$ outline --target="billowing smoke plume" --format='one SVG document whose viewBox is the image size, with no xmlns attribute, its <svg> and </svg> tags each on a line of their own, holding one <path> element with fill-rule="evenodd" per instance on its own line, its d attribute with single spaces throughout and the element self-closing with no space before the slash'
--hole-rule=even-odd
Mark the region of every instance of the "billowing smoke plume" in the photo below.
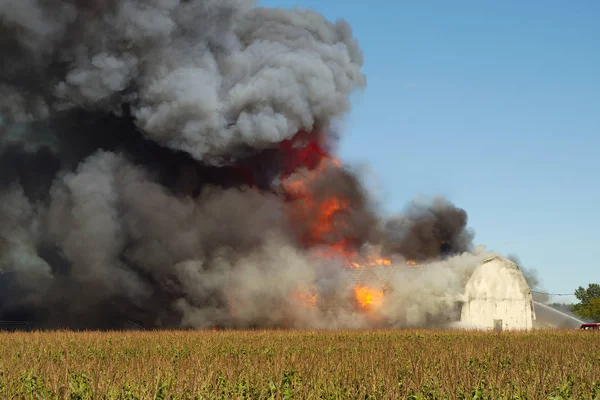
<svg viewBox="0 0 600 400">
<path fill-rule="evenodd" d="M 387 221 L 381 218 L 359 179 L 331 156 L 329 147 L 335 137 L 329 124 L 349 110 L 349 93 L 365 86 L 362 52 L 345 21 L 329 22 L 313 11 L 260 8 L 246 0 L 54 0 L 0 0 L 0 47 L 4 60 L 0 69 L 0 316 L 13 319 L 34 318 L 50 326 L 87 327 L 116 327 L 123 317 L 146 326 L 234 327 L 279 326 L 309 327 L 416 326 L 439 322 L 454 310 L 466 280 L 483 255 L 474 251 L 465 211 L 442 199 L 411 205 L 404 214 Z M 370 263 L 369 248 L 391 263 L 430 263 L 431 268 L 411 272 L 389 268 L 385 288 L 398 299 L 384 308 L 377 322 L 362 311 L 348 282 L 347 266 Z"/>
<path fill-rule="evenodd" d="M 390 235 L 385 239 L 385 252 L 402 254 L 413 260 L 424 261 L 434 259 L 441 254 L 454 254 L 469 251 L 475 234 L 467 228 L 467 215 L 464 210 L 456 207 L 443 198 L 437 198 L 431 203 L 412 203 L 403 215 L 388 221 L 386 227 Z"/>
</svg>

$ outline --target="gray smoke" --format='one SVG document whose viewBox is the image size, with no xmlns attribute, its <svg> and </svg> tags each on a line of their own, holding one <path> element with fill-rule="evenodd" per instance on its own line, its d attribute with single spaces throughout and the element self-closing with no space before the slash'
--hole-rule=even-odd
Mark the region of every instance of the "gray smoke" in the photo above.
<svg viewBox="0 0 600 400">
<path fill-rule="evenodd" d="M 32 318 L 54 327 L 116 327 L 123 316 L 145 326 L 234 327 L 366 327 L 375 323 L 356 307 L 342 257 L 323 257 L 323 251 L 333 249 L 345 257 L 361 256 L 364 248 L 374 244 L 403 265 L 407 258 L 434 265 L 415 278 L 400 272 L 388 278 L 388 285 L 402 300 L 384 311 L 384 325 L 428 325 L 456 305 L 468 273 L 476 265 L 466 212 L 443 199 L 413 204 L 402 216 L 384 221 L 355 173 L 332 162 L 326 146 L 335 138 L 329 126 L 349 109 L 349 93 L 365 86 L 362 53 L 346 21 L 331 22 L 311 10 L 262 9 L 245 0 L 106 0 L 82 1 L 4 0 L 0 2 L 0 47 L 5 61 L 0 70 L 0 318 Z"/>
<path fill-rule="evenodd" d="M 513 254 L 507 256 L 507 258 L 516 264 L 520 269 L 532 290 L 532 294 L 534 301 L 546 304 L 550 301 L 550 296 L 544 293 L 546 292 L 543 286 L 542 281 L 537 270 L 533 268 L 529 268 L 523 265 L 519 257 Z"/>
<path fill-rule="evenodd" d="M 268 148 L 301 130 L 312 131 L 318 121 L 327 121 L 349 110 L 348 96 L 352 90 L 365 86 L 365 77 L 361 72 L 362 54 L 346 21 L 330 23 L 317 13 L 307 10 L 289 11 L 251 7 L 253 2 L 245 0 L 180 1 L 176 0 L 74 1 L 5 1 L 0 18 L 3 56 L 12 62 L 3 64 L 1 72 L 4 92 L 9 93 L 0 100 L 0 111 L 8 121 L 25 120 L 72 108 L 116 111 L 125 103 L 129 104 L 136 124 L 149 138 L 167 147 L 182 150 L 207 163 L 221 163 L 247 146 L 254 149 Z"/>
</svg>

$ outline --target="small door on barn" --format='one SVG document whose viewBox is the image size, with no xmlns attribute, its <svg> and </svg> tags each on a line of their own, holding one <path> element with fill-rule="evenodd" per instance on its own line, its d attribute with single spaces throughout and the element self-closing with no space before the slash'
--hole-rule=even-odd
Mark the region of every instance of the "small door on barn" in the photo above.
<svg viewBox="0 0 600 400">
<path fill-rule="evenodd" d="M 493 322 L 494 326 L 494 330 L 497 331 L 502 331 L 503 321 L 502 319 L 494 319 Z"/>
</svg>

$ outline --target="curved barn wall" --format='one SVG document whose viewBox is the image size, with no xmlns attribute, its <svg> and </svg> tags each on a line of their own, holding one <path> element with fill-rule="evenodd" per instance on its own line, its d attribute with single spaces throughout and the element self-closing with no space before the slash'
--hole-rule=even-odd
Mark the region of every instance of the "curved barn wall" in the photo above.
<svg viewBox="0 0 600 400">
<path fill-rule="evenodd" d="M 525 278 L 517 265 L 507 259 L 500 256 L 493 256 L 488 258 L 474 271 L 465 288 L 465 300 L 461 314 L 461 322 L 482 329 L 521 330 L 532 330 L 535 314 L 531 290 Z"/>
</svg>

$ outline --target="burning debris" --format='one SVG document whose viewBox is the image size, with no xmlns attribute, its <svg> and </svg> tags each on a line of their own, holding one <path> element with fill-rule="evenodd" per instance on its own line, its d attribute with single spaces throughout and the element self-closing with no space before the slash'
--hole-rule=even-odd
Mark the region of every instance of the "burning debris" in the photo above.
<svg viewBox="0 0 600 400">
<path fill-rule="evenodd" d="M 313 11 L 260 8 L 245 0 L 126 0 L 97 2 L 22 0 L 0 10 L 0 47 L 6 61 L 0 69 L 0 283 L 0 315 L 22 311 L 49 327 L 117 327 L 119 315 L 148 327 L 364 327 L 373 325 L 372 312 L 385 326 L 420 326 L 444 319 L 459 300 L 467 278 L 482 256 L 473 249 L 465 211 L 440 198 L 428 204 L 415 203 L 402 215 L 388 220 L 380 215 L 356 175 L 333 156 L 334 135 L 329 124 L 349 110 L 348 94 L 365 86 L 362 53 L 346 21 L 329 22 Z M 349 284 L 352 275 L 380 272 L 386 276 L 383 290 L 363 283 Z M 408 264 L 418 268 L 394 268 Z"/>
</svg>

